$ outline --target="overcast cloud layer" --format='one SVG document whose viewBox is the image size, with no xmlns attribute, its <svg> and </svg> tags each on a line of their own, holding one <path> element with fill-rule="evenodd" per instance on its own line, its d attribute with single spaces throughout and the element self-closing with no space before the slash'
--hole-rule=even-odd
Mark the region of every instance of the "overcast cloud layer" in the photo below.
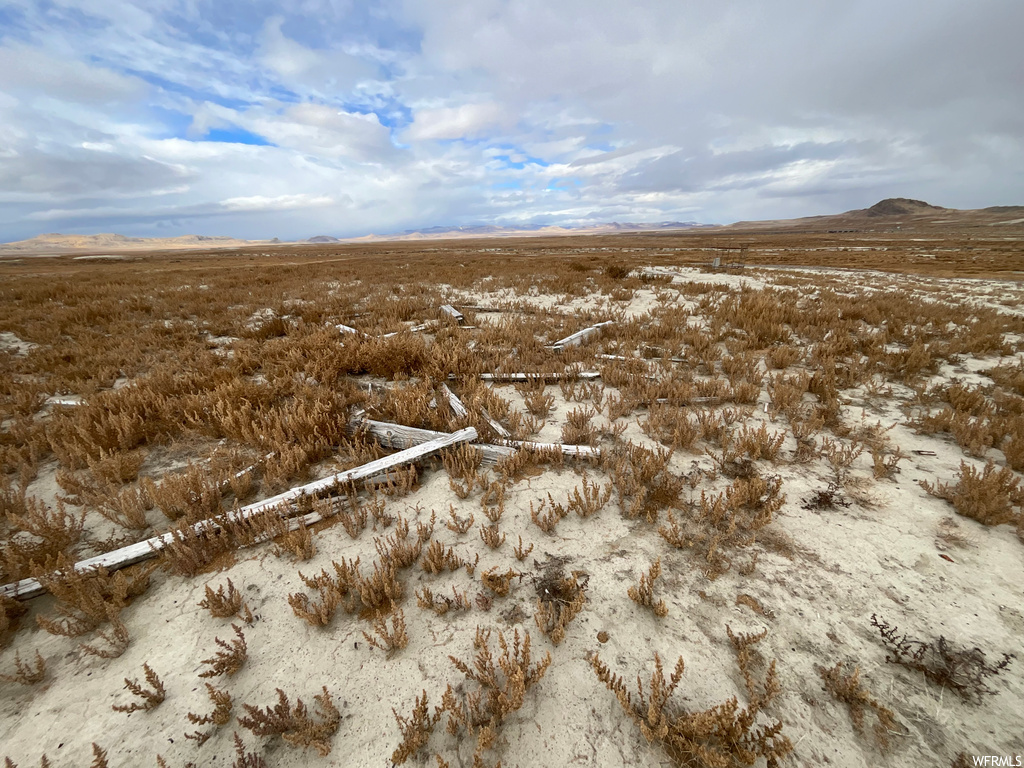
<svg viewBox="0 0 1024 768">
<path fill-rule="evenodd" d="M 430 0 L 262 2 L 258 0 L 44 0 L 0 3 L 0 241 L 57 231 L 165 236 L 192 233 L 290 239 L 322 234 L 349 236 L 438 225 L 687 220 L 714 222 L 832 213 L 900 195 L 960 209 L 1024 202 L 1024 3 L 1014 0 L 851 0 L 842 4 L 816 1 L 626 0 Z"/>
</svg>

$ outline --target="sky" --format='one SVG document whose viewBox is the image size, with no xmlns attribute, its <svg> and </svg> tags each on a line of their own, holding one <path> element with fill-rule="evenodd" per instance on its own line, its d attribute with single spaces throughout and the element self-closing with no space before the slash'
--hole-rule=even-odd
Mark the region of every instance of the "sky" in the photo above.
<svg viewBox="0 0 1024 768">
<path fill-rule="evenodd" d="M 347 237 L 435 226 L 584 224 L 602 222 L 695 221 L 709 223 L 822 214 L 866 207 L 886 197 L 910 197 L 957 209 L 1024 203 L 1024 3 L 1019 0 L 772 0 L 587 0 L 293 0 L 290 4 L 260 0 L 0 0 L 0 242 L 53 232 L 164 237 L 189 233 L 289 240 L 321 235 Z"/>
</svg>

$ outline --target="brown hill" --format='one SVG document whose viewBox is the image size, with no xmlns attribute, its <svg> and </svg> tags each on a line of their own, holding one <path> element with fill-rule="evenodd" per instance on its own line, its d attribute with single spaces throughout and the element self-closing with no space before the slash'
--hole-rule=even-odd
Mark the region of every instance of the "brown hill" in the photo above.
<svg viewBox="0 0 1024 768">
<path fill-rule="evenodd" d="M 721 228 L 727 230 L 757 231 L 830 232 L 861 231 L 945 231 L 976 228 L 995 229 L 999 231 L 1024 231 L 1024 206 L 1001 206 L 979 209 L 959 209 L 939 207 L 923 201 L 906 198 L 888 198 L 868 208 L 852 210 L 839 214 L 781 220 L 743 221 Z"/>
<path fill-rule="evenodd" d="M 11 255 L 29 255 L 47 253 L 96 253 L 108 251 L 127 251 L 230 248 L 255 244 L 263 241 L 249 241 L 223 236 L 188 235 L 166 238 L 152 238 L 132 237 L 111 233 L 87 235 L 48 233 L 26 240 L 0 244 L 0 254 Z"/>
</svg>

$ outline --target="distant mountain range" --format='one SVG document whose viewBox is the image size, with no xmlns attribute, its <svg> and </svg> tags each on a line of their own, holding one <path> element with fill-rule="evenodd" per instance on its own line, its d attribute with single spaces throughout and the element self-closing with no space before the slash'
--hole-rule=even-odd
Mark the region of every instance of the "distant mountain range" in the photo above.
<svg viewBox="0 0 1024 768">
<path fill-rule="evenodd" d="M 533 226 L 512 227 L 493 225 L 481 225 L 450 227 L 442 227 L 438 226 L 384 235 L 374 234 L 352 239 L 346 242 L 384 241 L 434 239 L 512 237 L 599 234 L 608 234 L 618 232 L 632 232 L 692 229 L 713 226 L 694 222 L 671 221 L 653 223 L 615 222 L 570 226 L 539 225 Z"/>
<path fill-rule="evenodd" d="M 21 254 L 28 255 L 76 253 L 94 253 L 102 251 L 163 250 L 229 248 L 246 246 L 258 242 L 265 243 L 269 241 L 249 241 L 223 236 L 188 235 L 168 238 L 151 238 L 131 237 L 110 233 L 87 235 L 48 233 L 26 240 L 0 244 L 0 254 L 10 255 Z"/>
<path fill-rule="evenodd" d="M 1001 206 L 970 210 L 945 208 L 909 198 L 888 198 L 870 207 L 838 214 L 781 220 L 745 221 L 723 226 L 677 221 L 647 223 L 615 222 L 573 226 L 534 226 L 512 227 L 493 225 L 450 227 L 438 226 L 396 233 L 343 239 L 328 235 L 317 235 L 306 240 L 287 242 L 276 240 L 244 240 L 220 236 L 188 235 L 169 238 L 144 238 L 110 234 L 84 235 L 45 234 L 26 240 L 0 245 L 0 255 L 95 254 L 109 252 L 230 249 L 242 247 L 308 244 L 335 244 L 368 242 L 517 237 L 542 237 L 566 235 L 605 235 L 618 233 L 690 231 L 808 232 L 863 231 L 908 231 L 998 227 L 1002 231 L 1012 228 L 1024 230 L 1024 206 Z"/>
<path fill-rule="evenodd" d="M 780 220 L 754 221 L 741 221 L 721 229 L 731 231 L 738 230 L 751 231 L 905 231 L 966 229 L 986 227 L 1021 228 L 1024 223 L 1024 206 L 1000 206 L 968 210 L 939 207 L 923 201 L 905 198 L 888 198 L 866 209 L 858 209 L 839 214 Z"/>
</svg>

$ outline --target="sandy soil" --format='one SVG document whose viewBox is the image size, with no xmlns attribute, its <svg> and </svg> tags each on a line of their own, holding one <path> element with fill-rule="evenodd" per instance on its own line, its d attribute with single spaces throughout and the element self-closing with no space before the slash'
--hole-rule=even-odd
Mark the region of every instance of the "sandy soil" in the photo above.
<svg viewBox="0 0 1024 768">
<path fill-rule="evenodd" d="M 771 528 L 774 544 L 760 542 L 741 555 L 737 567 L 757 553 L 756 568 L 745 576 L 738 567 L 711 581 L 692 552 L 668 547 L 652 525 L 624 518 L 615 498 L 591 519 L 566 518 L 550 536 L 530 521 L 530 505 L 548 497 L 560 500 L 581 483 L 581 472 L 603 484 L 605 476 L 581 463 L 526 478 L 510 489 L 501 524 L 509 539 L 495 552 L 480 542 L 480 493 L 457 499 L 439 462 L 426 463 L 417 491 L 387 502 L 387 510 L 416 524 L 432 514 L 476 515 L 476 525 L 462 536 L 437 523 L 435 537 L 470 561 L 479 554 L 478 572 L 431 576 L 416 566 L 407 572 L 404 608 L 410 644 L 390 657 L 366 643 L 367 623 L 340 612 L 326 628 L 314 628 L 292 614 L 287 595 L 305 590 L 298 574 L 312 575 L 344 558 L 375 559 L 374 539 L 390 531 L 366 529 L 355 541 L 338 525 L 316 533 L 316 555 L 305 563 L 274 555 L 270 544 L 239 552 L 237 562 L 221 571 L 190 579 L 156 574 L 150 591 L 122 614 L 133 640 L 124 655 L 110 662 L 82 654 L 77 640 L 24 630 L 0 657 L 0 671 L 12 672 L 16 653 L 27 659 L 37 650 L 46 661 L 50 677 L 37 687 L 3 683 L 0 693 L 0 752 L 19 765 L 36 765 L 44 752 L 54 766 L 86 765 L 92 741 L 107 749 L 110 766 L 154 765 L 158 753 L 172 765 L 230 765 L 234 721 L 197 748 L 186 714 L 212 710 L 199 674 L 219 639 L 231 638 L 230 620 L 213 618 L 198 605 L 206 587 L 235 583 L 256 616 L 245 632 L 250 659 L 236 677 L 213 681 L 230 691 L 238 717 L 243 703 L 269 706 L 278 687 L 308 703 L 326 685 L 343 716 L 328 757 L 241 732 L 248 746 L 266 745 L 267 765 L 387 766 L 400 736 L 391 710 L 407 716 L 421 690 L 437 705 L 446 685 L 464 679 L 448 658 L 470 659 L 476 626 L 531 633 L 536 658 L 550 651 L 553 664 L 500 732 L 498 753 L 504 766 L 661 766 L 670 760 L 658 744 L 648 744 L 592 670 L 587 657 L 594 651 L 632 687 L 637 676 L 649 681 L 655 651 L 670 665 L 681 655 L 687 666 L 674 700 L 692 709 L 747 695 L 725 630 L 768 633 L 759 654 L 777 660 L 782 694 L 761 718 L 779 719 L 794 746 L 789 766 L 947 766 L 956 753 L 1010 755 L 1024 753 L 1024 656 L 991 683 L 997 694 L 974 706 L 911 671 L 886 662 L 886 651 L 870 621 L 872 613 L 912 635 L 983 648 L 991 659 L 1022 648 L 1024 546 L 1008 526 L 989 528 L 955 514 L 950 504 L 926 494 L 919 482 L 952 479 L 963 460 L 980 467 L 947 438 L 918 435 L 906 427 L 900 407 L 914 392 L 894 385 L 887 396 L 852 389 L 843 392 L 846 423 L 880 422 L 906 457 L 893 479 L 875 480 L 867 453 L 856 460 L 840 494 L 850 506 L 807 510 L 805 501 L 831 479 L 824 462 L 762 464 L 761 470 L 782 477 L 786 503 Z M 526 577 L 489 609 L 437 616 L 416 607 L 415 590 L 480 592 L 479 572 L 493 566 L 539 575 L 545 561 L 556 556 L 589 575 L 588 602 L 557 648 L 536 629 L 534 587 Z M 817 667 L 860 666 L 862 682 L 897 718 L 884 753 L 871 736 L 872 719 L 859 735 L 846 707 L 824 691 Z M 882 291 L 894 281 L 930 299 L 936 286 L 946 294 L 969 291 L 978 303 L 996 306 L 1016 284 L 900 278 L 879 273 L 858 275 L 858 286 Z M 167 686 L 167 700 L 153 711 L 125 715 L 110 708 L 130 701 L 123 679 L 141 677 L 147 662 Z M 709 275 L 678 268 L 662 292 L 689 281 L 718 281 L 732 290 L 770 285 L 779 271 L 761 270 L 742 275 Z M 626 592 L 659 556 L 664 570 L 654 592 L 669 606 L 664 619 L 633 603 Z M 454 765 L 470 765 L 472 746 L 460 745 L 439 726 L 429 745 Z M 967 359 L 934 379 L 985 382 L 982 371 L 999 360 Z M 547 387 L 557 404 L 537 439 L 557 441 L 569 408 L 558 386 Z M 679 474 L 714 466 L 707 455 L 679 450 L 670 465 Z M 764 391 L 750 421 L 783 432 Z M 655 299 L 654 288 L 641 290 L 620 311 L 641 315 Z M 529 294 L 514 298 L 540 310 L 559 304 L 557 296 Z M 509 295 L 482 293 L 460 297 L 468 304 L 501 304 Z M 622 438 L 652 446 L 633 415 Z M 30 487 L 29 493 L 54 496 L 52 470 Z M 518 536 L 535 548 L 524 563 L 514 559 L 512 547 Z M 28 624 L 52 602 L 46 596 L 33 601 Z M 500 393 L 522 409 L 522 397 L 506 385 Z M 763 613 L 736 601 L 740 595 L 752 597 Z M 782 455 L 796 448 L 790 434 Z"/>
</svg>

